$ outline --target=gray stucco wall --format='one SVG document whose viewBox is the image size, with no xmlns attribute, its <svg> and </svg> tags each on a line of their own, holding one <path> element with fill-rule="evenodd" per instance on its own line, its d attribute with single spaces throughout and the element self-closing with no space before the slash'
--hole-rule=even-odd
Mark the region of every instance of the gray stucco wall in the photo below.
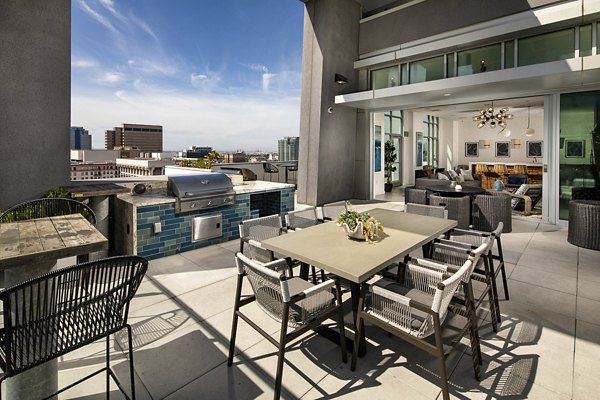
<svg viewBox="0 0 600 400">
<path fill-rule="evenodd" d="M 383 16 L 360 24 L 359 54 L 364 54 L 452 30 L 501 17 L 556 3 L 565 2 L 563 0 L 444 0 L 430 0 Z"/>
<path fill-rule="evenodd" d="M 358 45 L 360 8 L 354 0 L 310 0 L 305 3 L 300 134 L 298 186 L 298 202 L 313 205 L 352 198 L 354 189 L 354 179 L 357 113 L 355 109 L 334 105 L 335 95 L 357 91 L 359 78 L 353 68 L 353 62 L 358 58 Z M 337 72 L 348 78 L 349 83 L 344 85 L 335 84 L 334 77 Z M 333 107 L 333 113 L 328 112 L 328 107 Z"/>
<path fill-rule="evenodd" d="M 49 188 L 67 184 L 69 180 L 70 75 L 70 36 L 71 0 L 0 0 L 0 209 L 4 209 L 21 201 L 37 197 Z"/>
</svg>

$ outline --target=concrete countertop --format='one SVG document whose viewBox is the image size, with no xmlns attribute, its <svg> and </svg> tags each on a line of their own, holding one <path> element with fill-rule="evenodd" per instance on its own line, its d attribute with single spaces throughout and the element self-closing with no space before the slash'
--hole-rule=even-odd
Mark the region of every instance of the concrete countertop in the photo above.
<svg viewBox="0 0 600 400">
<path fill-rule="evenodd" d="M 140 207 L 171 203 L 176 202 L 176 198 L 168 195 L 165 187 L 154 187 L 146 193 L 142 195 L 133 195 L 129 193 L 120 194 L 116 196 L 121 200 L 131 204 L 136 207 Z M 238 184 L 234 184 L 234 190 L 237 195 L 242 194 L 266 192 L 270 191 L 279 190 L 286 188 L 294 188 L 294 184 L 286 184 L 274 182 L 260 181 L 248 181 Z"/>
</svg>

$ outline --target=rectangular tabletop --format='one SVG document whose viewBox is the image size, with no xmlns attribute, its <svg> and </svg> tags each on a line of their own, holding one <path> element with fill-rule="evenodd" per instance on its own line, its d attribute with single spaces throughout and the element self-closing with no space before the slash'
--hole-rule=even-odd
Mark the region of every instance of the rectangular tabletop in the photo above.
<svg viewBox="0 0 600 400">
<path fill-rule="evenodd" d="M 330 222 L 314 226 L 295 232 L 262 241 L 262 246 L 277 253 L 282 254 L 322 269 L 356 283 L 363 282 L 379 271 L 393 262 L 401 260 L 407 254 L 456 226 L 457 221 L 430 217 L 383 209 L 374 209 L 368 213 L 382 223 L 385 232 L 380 234 L 380 238 L 373 244 L 348 238 L 341 227 L 337 226 L 335 222 Z"/>
<path fill-rule="evenodd" d="M 21 266 L 28 263 L 74 256 L 101 250 L 108 249 L 108 240 L 86 219 L 80 214 L 71 214 L 69 215 L 57 216 L 0 224 L 0 270 L 17 266 Z"/>
</svg>

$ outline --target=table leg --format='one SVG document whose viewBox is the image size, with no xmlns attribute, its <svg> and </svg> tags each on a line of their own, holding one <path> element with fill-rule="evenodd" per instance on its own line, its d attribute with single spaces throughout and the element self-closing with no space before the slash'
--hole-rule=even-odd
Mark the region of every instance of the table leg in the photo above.
<svg viewBox="0 0 600 400">
<path fill-rule="evenodd" d="M 301 262 L 300 265 L 300 270 L 299 277 L 304 280 L 308 281 L 309 277 L 309 265 L 303 262 Z"/>
<path fill-rule="evenodd" d="M 95 213 L 96 217 L 96 227 L 105 237 L 109 238 L 109 205 L 110 203 L 109 196 L 97 196 L 89 198 L 89 205 Z M 108 257 L 108 247 L 107 249 L 92 253 L 88 256 L 90 260 L 96 260 Z"/>
<path fill-rule="evenodd" d="M 56 392 L 58 389 L 58 375 L 57 358 L 32 369 L 10 378 L 6 382 L 6 398 L 11 399 L 39 399 Z M 6 288 L 11 287 L 24 281 L 48 272 L 56 265 L 56 260 L 28 264 L 22 267 L 9 268 L 4 271 Z"/>
<path fill-rule="evenodd" d="M 353 319 L 354 329 L 357 329 L 356 323 L 358 311 L 360 294 L 361 292 L 361 286 L 359 283 L 351 282 L 350 281 L 351 299 L 352 303 Z M 361 321 L 361 325 L 359 341 L 358 356 L 363 357 L 366 353 L 366 343 L 364 331 L 364 321 Z"/>
</svg>

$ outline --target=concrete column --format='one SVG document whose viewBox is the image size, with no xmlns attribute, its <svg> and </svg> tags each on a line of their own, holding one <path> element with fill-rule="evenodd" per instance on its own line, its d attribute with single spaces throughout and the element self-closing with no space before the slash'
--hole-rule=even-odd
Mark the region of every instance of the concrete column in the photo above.
<svg viewBox="0 0 600 400">
<path fill-rule="evenodd" d="M 300 135 L 298 183 L 298 202 L 314 205 L 351 198 L 354 193 L 356 134 L 357 113 L 355 109 L 335 105 L 335 95 L 353 92 L 358 89 L 358 74 L 354 72 L 353 64 L 358 58 L 359 23 L 361 14 L 360 6 L 355 0 L 309 0 L 305 2 Z M 347 84 L 338 84 L 333 80 L 337 72 L 350 80 Z"/>
<path fill-rule="evenodd" d="M 109 207 L 110 201 L 109 196 L 97 196 L 89 198 L 89 205 L 95 213 L 96 217 L 96 227 L 105 237 L 109 238 Z M 95 252 L 90 254 L 90 261 L 108 257 L 108 249 Z"/>
<path fill-rule="evenodd" d="M 6 380 L 6 399 L 38 399 L 58 391 L 58 373 L 57 360 L 55 359 Z M 4 271 L 5 284 L 7 288 L 48 272 L 52 270 L 56 264 L 55 260 L 30 263 L 22 267 L 9 268 Z"/>
</svg>

